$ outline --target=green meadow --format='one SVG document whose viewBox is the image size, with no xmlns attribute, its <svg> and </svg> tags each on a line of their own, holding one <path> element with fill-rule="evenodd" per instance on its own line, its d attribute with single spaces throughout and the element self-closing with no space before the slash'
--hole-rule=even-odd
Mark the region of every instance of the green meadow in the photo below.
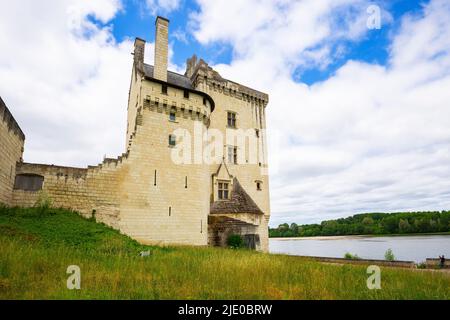
<svg viewBox="0 0 450 320">
<path fill-rule="evenodd" d="M 366 283 L 368 276 L 365 266 L 324 264 L 292 256 L 273 255 L 244 250 L 197 247 L 160 247 L 144 246 L 106 226 L 81 217 L 77 213 L 59 209 L 39 208 L 26 209 L 0 207 L 0 299 L 450 299 L 450 273 L 444 272 L 382 268 L 380 290 L 368 290 Z M 81 270 L 81 290 L 68 290 L 66 284 L 69 276 L 66 272 L 69 265 L 78 265 Z M 140 257 L 139 252 L 151 250 L 149 257 Z"/>
</svg>

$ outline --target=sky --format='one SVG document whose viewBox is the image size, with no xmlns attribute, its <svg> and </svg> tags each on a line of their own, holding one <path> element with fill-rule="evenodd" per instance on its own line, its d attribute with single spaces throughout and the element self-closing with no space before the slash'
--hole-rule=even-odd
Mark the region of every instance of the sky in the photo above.
<svg viewBox="0 0 450 320">
<path fill-rule="evenodd" d="M 186 59 L 195 53 L 209 63 L 224 77 L 268 93 L 271 100 L 267 108 L 272 226 L 286 222 L 304 224 L 366 212 L 388 212 L 450 209 L 450 4 L 447 0 L 416 1 L 412 0 L 372 1 L 363 0 L 118 0 L 0 0 L 0 94 L 26 134 L 24 161 L 82 167 L 100 163 L 104 156 L 117 158 L 125 149 L 126 111 L 132 61 L 133 38 L 140 37 L 147 41 L 145 62 L 153 64 L 154 21 L 157 14 L 170 18 L 170 70 L 184 73 Z M 380 28 L 374 28 L 373 19 L 373 5 L 380 11 Z"/>
</svg>

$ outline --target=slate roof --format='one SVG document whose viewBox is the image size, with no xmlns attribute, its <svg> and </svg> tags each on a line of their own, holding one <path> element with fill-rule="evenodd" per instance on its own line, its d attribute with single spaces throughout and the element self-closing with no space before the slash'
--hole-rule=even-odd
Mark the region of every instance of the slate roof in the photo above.
<svg viewBox="0 0 450 320">
<path fill-rule="evenodd" d="M 192 85 L 191 80 L 187 77 L 183 75 L 170 71 L 168 71 L 167 76 L 167 83 L 179 88 L 187 89 L 204 97 L 208 99 L 211 105 L 211 113 L 215 108 L 215 103 L 211 96 L 201 91 L 196 90 Z M 149 78 L 153 81 L 164 83 L 163 81 L 155 79 L 153 76 L 154 74 L 154 66 L 146 64 L 144 64 L 144 71 L 145 77 Z"/>
<path fill-rule="evenodd" d="M 235 177 L 233 180 L 233 188 L 230 200 L 224 200 L 216 201 L 211 204 L 210 210 L 210 214 L 240 213 L 263 214 L 262 210 L 261 210 L 253 200 L 247 193 L 240 184 L 238 180 Z"/>
<path fill-rule="evenodd" d="M 194 89 L 189 78 L 183 75 L 170 71 L 169 70 L 167 74 L 168 80 L 167 78 L 169 84 L 171 84 L 191 90 L 193 90 Z M 151 78 L 153 78 L 154 70 L 154 66 L 146 64 L 144 64 L 144 68 L 145 76 Z"/>
</svg>

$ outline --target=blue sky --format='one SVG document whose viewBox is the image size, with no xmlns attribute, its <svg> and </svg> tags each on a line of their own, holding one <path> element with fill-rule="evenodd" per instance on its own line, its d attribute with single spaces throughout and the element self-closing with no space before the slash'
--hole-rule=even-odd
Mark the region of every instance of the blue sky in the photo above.
<svg viewBox="0 0 450 320">
<path fill-rule="evenodd" d="M 145 38 L 150 48 L 153 42 L 155 14 L 170 18 L 171 67 L 183 73 L 185 60 L 194 54 L 204 59 L 224 77 L 268 93 L 271 98 L 267 110 L 272 226 L 285 222 L 310 223 L 366 212 L 445 210 L 450 208 L 450 68 L 450 2 L 446 0 L 247 0 L 243 1 L 205 0 L 23 0 L 0 3 L 0 93 L 27 136 L 24 161 L 82 167 L 100 163 L 104 155 L 115 158 L 125 150 L 126 110 L 132 61 L 131 53 L 135 37 Z M 366 25 L 368 6 L 376 4 L 383 11 L 380 30 L 369 30 Z M 152 63 L 150 49 L 146 61 Z"/>
<path fill-rule="evenodd" d="M 90 20 L 99 25 L 106 25 L 112 27 L 112 33 L 116 41 L 120 42 L 128 39 L 138 37 L 150 42 L 154 42 L 154 34 L 153 30 L 156 15 L 160 15 L 169 19 L 171 32 L 169 36 L 174 53 L 172 62 L 179 66 L 184 66 L 186 59 L 194 54 L 205 59 L 210 62 L 217 63 L 230 63 L 232 56 L 232 46 L 222 43 L 207 45 L 201 45 L 190 32 L 189 19 L 190 14 L 199 10 L 199 8 L 195 1 L 187 0 L 182 2 L 183 6 L 169 13 L 164 10 L 157 14 L 152 14 L 144 3 L 137 0 L 127 0 L 123 2 L 123 9 L 112 20 L 105 24 L 95 19 L 95 16 L 90 16 Z M 176 34 L 181 34 L 184 39 L 177 38 Z"/>
<path fill-rule="evenodd" d="M 170 29 L 169 40 L 173 46 L 174 55 L 173 62 L 180 66 L 184 65 L 186 60 L 194 54 L 207 60 L 217 63 L 230 63 L 232 55 L 232 48 L 224 43 L 204 46 L 201 45 L 190 32 L 191 28 L 189 25 L 189 15 L 200 10 L 196 2 L 191 0 L 183 0 L 180 7 L 174 11 L 168 13 L 163 10 L 157 14 L 170 19 Z M 124 10 L 117 15 L 111 22 L 114 26 L 113 33 L 115 38 L 119 41 L 129 38 L 139 37 L 149 42 L 154 42 L 154 32 L 152 32 L 154 27 L 155 17 L 142 2 L 135 0 L 127 0 L 123 2 L 124 6 Z M 187 42 L 181 41 L 175 37 L 175 32 L 181 32 L 186 38 Z"/>
<path fill-rule="evenodd" d="M 371 2 L 380 6 L 392 16 L 392 21 L 379 30 L 373 30 L 357 41 L 339 41 L 334 46 L 334 50 L 342 44 L 346 47 L 345 53 L 335 58 L 332 63 L 325 68 L 312 67 L 303 67 L 293 71 L 292 76 L 295 81 L 303 82 L 309 85 L 325 80 L 349 60 L 356 60 L 385 65 L 388 61 L 388 50 L 392 33 L 400 27 L 401 17 L 407 14 L 420 15 L 422 7 L 430 0 L 396 0 L 388 1 L 384 0 Z M 183 66 L 187 58 L 195 54 L 212 64 L 228 64 L 232 61 L 233 53 L 233 48 L 229 43 L 221 42 L 203 45 L 196 40 L 192 33 L 189 16 L 201 10 L 196 1 L 188 0 L 183 0 L 177 9 L 168 13 L 162 9 L 158 14 L 170 19 L 171 24 L 170 40 L 174 50 L 173 62 L 179 66 Z M 155 16 L 142 1 L 134 0 L 125 0 L 123 4 L 123 10 L 119 12 L 115 18 L 107 23 L 112 26 L 112 32 L 116 40 L 120 42 L 127 38 L 139 37 L 153 43 L 154 37 L 153 29 Z M 182 33 L 185 38 L 185 42 L 176 37 L 176 33 Z M 92 21 L 96 19 L 91 16 Z"/>
</svg>

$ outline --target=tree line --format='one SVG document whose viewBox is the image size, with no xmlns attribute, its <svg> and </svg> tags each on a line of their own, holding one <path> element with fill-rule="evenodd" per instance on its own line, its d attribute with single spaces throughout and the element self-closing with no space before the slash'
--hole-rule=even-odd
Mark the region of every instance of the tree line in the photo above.
<svg viewBox="0 0 450 320">
<path fill-rule="evenodd" d="M 436 211 L 434 212 L 409 212 L 387 213 L 374 213 L 358 214 L 350 217 L 333 220 L 324 221 L 319 224 L 297 225 L 296 223 L 286 224 L 288 223 L 281 224 L 276 228 L 269 228 L 269 237 L 299 237 L 322 236 L 353 235 L 367 235 L 425 233 L 450 232 L 450 211 Z"/>
</svg>

